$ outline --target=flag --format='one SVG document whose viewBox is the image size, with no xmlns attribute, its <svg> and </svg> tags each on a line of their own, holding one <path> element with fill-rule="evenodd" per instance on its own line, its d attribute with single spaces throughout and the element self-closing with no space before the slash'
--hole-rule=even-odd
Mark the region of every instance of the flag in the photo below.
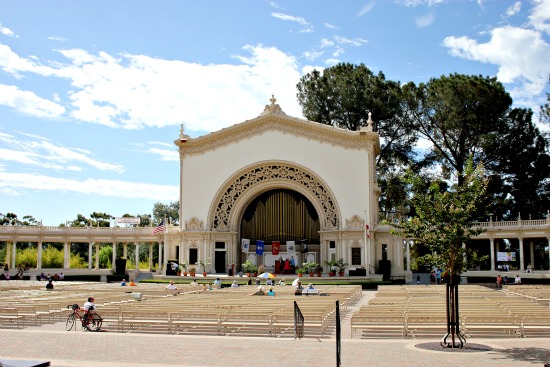
<svg viewBox="0 0 550 367">
<path fill-rule="evenodd" d="M 287 250 L 288 255 L 296 255 L 295 245 L 295 241 L 288 241 L 286 242 Z"/>
<path fill-rule="evenodd" d="M 365 227 L 365 234 L 367 238 L 370 238 L 370 228 L 368 224 L 366 224 Z"/>
<path fill-rule="evenodd" d="M 241 243 L 242 252 L 244 253 L 248 253 L 250 245 L 250 239 L 248 239 L 242 238 Z"/>
<path fill-rule="evenodd" d="M 272 255 L 278 255 L 280 250 L 280 242 L 278 241 L 272 241 Z"/>
<path fill-rule="evenodd" d="M 256 242 L 256 254 L 259 255 L 263 255 L 264 249 L 264 241 L 258 240 Z"/>
<path fill-rule="evenodd" d="M 153 235 L 164 232 L 165 230 L 164 221 L 161 221 L 161 223 L 153 229 L 152 234 Z"/>
</svg>

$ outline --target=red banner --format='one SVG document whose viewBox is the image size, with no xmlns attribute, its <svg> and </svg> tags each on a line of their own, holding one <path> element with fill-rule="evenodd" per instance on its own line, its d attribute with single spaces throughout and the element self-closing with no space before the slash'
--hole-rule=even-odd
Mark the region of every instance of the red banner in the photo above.
<svg viewBox="0 0 550 367">
<path fill-rule="evenodd" d="M 280 250 L 280 241 L 272 241 L 272 255 L 278 255 Z"/>
</svg>

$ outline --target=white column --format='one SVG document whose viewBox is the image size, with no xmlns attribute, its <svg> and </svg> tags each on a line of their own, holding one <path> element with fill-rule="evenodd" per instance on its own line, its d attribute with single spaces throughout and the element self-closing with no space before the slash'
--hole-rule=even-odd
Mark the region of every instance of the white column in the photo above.
<svg viewBox="0 0 550 367">
<path fill-rule="evenodd" d="M 524 262 L 524 257 L 523 242 L 523 238 L 521 237 L 519 237 L 519 248 L 520 266 L 520 271 L 524 271 L 525 267 Z M 533 266 L 533 264 L 530 265 Z"/>
<path fill-rule="evenodd" d="M 64 244 L 64 269 L 70 269 L 70 242 L 66 241 Z"/>
<path fill-rule="evenodd" d="M 38 270 L 42 269 L 42 250 L 43 250 L 42 246 L 42 242 L 43 241 L 39 240 L 37 246 L 37 265 L 36 269 Z"/>
<path fill-rule="evenodd" d="M 139 244 L 137 241 L 135 244 L 135 270 L 139 270 Z"/>
<path fill-rule="evenodd" d="M 115 240 L 112 245 L 112 266 L 113 272 L 116 268 L 116 256 L 117 244 Z"/>
<path fill-rule="evenodd" d="M 149 252 L 148 267 L 148 271 L 152 271 L 153 265 L 153 247 L 151 243 L 148 244 L 149 248 Z"/>
<path fill-rule="evenodd" d="M 410 261 L 411 263 L 410 252 L 410 240 L 408 239 L 406 239 L 406 257 L 407 263 L 406 270 L 409 271 L 411 270 L 411 266 Z"/>
<path fill-rule="evenodd" d="M 99 268 L 99 242 L 97 243 L 95 243 L 95 269 L 98 270 Z"/>
<path fill-rule="evenodd" d="M 162 273 L 163 261 L 163 247 L 162 242 L 159 242 L 159 253 L 158 258 L 159 256 L 158 266 L 158 270 L 157 268 L 158 273 Z"/>
<path fill-rule="evenodd" d="M 490 270 L 494 271 L 495 269 L 495 253 L 494 238 L 491 237 L 490 240 L 490 261 L 491 265 Z"/>
<path fill-rule="evenodd" d="M 126 259 L 127 259 L 127 244 L 125 241 L 123 244 L 123 258 Z"/>
<path fill-rule="evenodd" d="M 12 251 L 11 258 L 12 256 L 11 263 L 11 270 L 16 269 L 16 253 L 17 243 L 15 240 L 12 244 Z"/>
<path fill-rule="evenodd" d="M 534 249 L 534 244 L 533 240 L 530 240 L 530 262 L 533 268 L 534 268 L 535 264 Z"/>
<path fill-rule="evenodd" d="M 88 269 L 92 269 L 92 259 L 93 243 L 91 242 L 89 242 L 88 255 Z"/>
</svg>

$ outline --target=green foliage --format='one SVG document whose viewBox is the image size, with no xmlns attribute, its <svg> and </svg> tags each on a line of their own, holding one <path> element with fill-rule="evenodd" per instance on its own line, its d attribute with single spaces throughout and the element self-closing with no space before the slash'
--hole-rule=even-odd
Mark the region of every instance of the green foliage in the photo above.
<svg viewBox="0 0 550 367">
<path fill-rule="evenodd" d="M 112 268 L 112 246 L 103 246 L 100 248 L 99 255 L 99 268 L 105 269 L 106 268 Z"/>
<path fill-rule="evenodd" d="M 64 255 L 62 250 L 59 250 L 51 246 L 47 246 L 47 247 L 43 249 L 42 256 L 42 268 L 64 268 Z"/>
<path fill-rule="evenodd" d="M 409 172 L 407 180 L 410 184 L 414 194 L 411 200 L 415 215 L 408 220 L 395 225 L 399 229 L 391 232 L 409 238 L 413 238 L 430 249 L 433 253 L 423 257 L 422 261 L 441 266 L 448 270 L 453 274 L 461 273 L 468 265 L 464 262 L 465 246 L 469 239 L 483 232 L 481 228 L 473 228 L 472 224 L 478 211 L 477 205 L 482 204 L 487 186 L 487 182 L 482 166 L 474 167 L 470 159 L 465 166 L 463 180 L 461 185 L 453 185 L 450 190 L 446 190 L 444 185 L 437 181 L 430 184 L 427 188 L 423 177 Z"/>
<path fill-rule="evenodd" d="M 165 225 L 172 224 L 179 224 L 179 201 L 171 202 L 167 205 L 159 202 L 155 203 L 153 209 L 153 213 L 154 223 L 159 223 L 166 218 L 167 222 Z"/>
<path fill-rule="evenodd" d="M 16 266 L 20 264 L 27 264 L 31 267 L 36 268 L 37 254 L 37 249 L 35 248 L 25 248 L 23 249 L 18 249 L 16 255 Z M 44 262 L 44 251 L 43 253 L 43 264 Z"/>
<path fill-rule="evenodd" d="M 88 267 L 87 261 L 85 261 L 83 257 L 77 254 L 71 254 L 70 259 L 70 267 L 73 269 L 84 269 Z"/>
</svg>

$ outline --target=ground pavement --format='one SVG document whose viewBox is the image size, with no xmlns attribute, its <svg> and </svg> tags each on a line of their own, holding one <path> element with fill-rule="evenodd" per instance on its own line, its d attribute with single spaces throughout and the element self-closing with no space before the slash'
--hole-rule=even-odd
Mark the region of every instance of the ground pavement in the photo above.
<svg viewBox="0 0 550 367">
<path fill-rule="evenodd" d="M 7 361 L 15 359 L 50 361 L 52 367 L 105 367 L 202 366 L 206 367 L 231 366 L 260 366 L 265 367 L 298 366 L 331 367 L 336 366 L 336 339 L 304 339 L 226 336 L 203 336 L 124 333 L 110 332 L 107 326 L 105 332 L 66 331 L 64 322 L 42 326 L 19 329 L 0 329 L 0 360 Z M 342 318 L 341 366 L 353 367 L 364 366 L 407 366 L 446 367 L 461 366 L 506 367 L 541 366 L 550 361 L 550 338 L 468 339 L 469 343 L 493 347 L 493 351 L 475 352 L 452 352 L 432 351 L 414 347 L 419 344 L 439 341 L 431 339 L 395 339 L 373 340 L 350 339 L 349 321 L 343 320 L 351 316 L 351 311 Z M 350 306 L 355 309 L 374 296 L 375 292 L 365 292 L 361 303 Z"/>
</svg>

